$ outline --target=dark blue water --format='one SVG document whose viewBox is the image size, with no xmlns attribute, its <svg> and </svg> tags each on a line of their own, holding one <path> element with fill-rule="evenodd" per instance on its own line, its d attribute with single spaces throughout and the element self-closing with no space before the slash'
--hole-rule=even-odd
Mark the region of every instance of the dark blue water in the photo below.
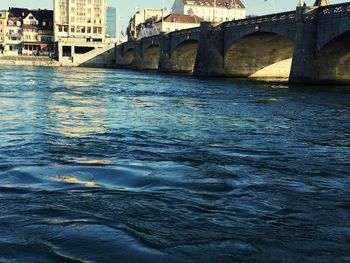
<svg viewBox="0 0 350 263">
<path fill-rule="evenodd" d="M 281 84 L 267 84 L 229 80 L 200 80 L 188 77 L 112 70 L 2 67 L 0 71 L 0 262 L 346 262 L 350 262 L 350 93 L 346 91 L 322 90 L 304 87 L 293 89 Z"/>
</svg>

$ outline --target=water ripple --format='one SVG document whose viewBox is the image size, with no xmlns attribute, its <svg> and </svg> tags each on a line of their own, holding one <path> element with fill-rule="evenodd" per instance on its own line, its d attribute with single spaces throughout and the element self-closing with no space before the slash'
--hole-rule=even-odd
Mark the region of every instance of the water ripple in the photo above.
<svg viewBox="0 0 350 263">
<path fill-rule="evenodd" d="M 348 247 L 350 240 L 350 141 L 350 93 L 345 91 L 317 90 L 309 87 L 290 89 L 284 84 L 255 83 L 241 80 L 207 80 L 169 75 L 98 69 L 10 68 L 0 68 L 0 262 L 179 262 L 270 262 L 279 259 L 285 262 L 347 262 L 350 258 Z"/>
</svg>

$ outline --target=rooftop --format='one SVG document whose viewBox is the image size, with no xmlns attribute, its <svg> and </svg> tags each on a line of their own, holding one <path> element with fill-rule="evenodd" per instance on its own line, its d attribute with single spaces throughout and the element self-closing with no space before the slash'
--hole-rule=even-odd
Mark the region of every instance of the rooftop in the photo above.
<svg viewBox="0 0 350 263">
<path fill-rule="evenodd" d="M 191 16 L 190 15 L 178 14 L 173 14 L 173 13 L 165 17 L 164 18 L 164 22 L 173 23 L 191 23 L 198 24 L 205 21 L 203 19 L 195 15 Z M 161 22 L 161 20 L 157 22 Z"/>
<path fill-rule="evenodd" d="M 245 8 L 244 4 L 240 1 L 242 0 L 216 0 L 216 5 L 217 7 L 236 8 Z M 215 0 L 183 0 L 183 3 L 186 5 L 190 5 L 209 6 L 214 6 L 214 4 Z"/>
</svg>

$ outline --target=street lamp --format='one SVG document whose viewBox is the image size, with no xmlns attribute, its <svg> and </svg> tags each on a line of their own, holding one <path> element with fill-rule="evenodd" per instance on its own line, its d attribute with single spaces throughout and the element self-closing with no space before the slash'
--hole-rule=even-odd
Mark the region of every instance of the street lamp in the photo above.
<svg viewBox="0 0 350 263">
<path fill-rule="evenodd" d="M 301 7 L 304 5 L 304 1 L 302 0 L 298 0 L 298 6 Z"/>
</svg>

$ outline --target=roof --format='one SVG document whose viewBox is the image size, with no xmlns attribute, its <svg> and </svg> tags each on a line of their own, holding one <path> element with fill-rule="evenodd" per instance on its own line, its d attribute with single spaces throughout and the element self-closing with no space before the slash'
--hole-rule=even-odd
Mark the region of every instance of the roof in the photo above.
<svg viewBox="0 0 350 263">
<path fill-rule="evenodd" d="M 28 9 L 20 8 L 9 8 L 9 14 L 10 12 L 9 16 L 11 17 L 15 17 L 22 18 L 29 14 L 29 10 Z"/>
<path fill-rule="evenodd" d="M 195 15 L 191 16 L 190 15 L 178 14 L 173 14 L 173 13 L 165 17 L 164 18 L 164 22 L 173 23 L 191 23 L 198 24 L 205 21 L 203 19 Z M 162 21 L 157 21 L 160 22 Z"/>
<path fill-rule="evenodd" d="M 217 7 L 236 8 L 245 8 L 244 4 L 240 1 L 242 0 L 216 0 L 216 4 Z M 191 5 L 208 6 L 214 6 L 214 2 L 215 0 L 182 0 L 185 5 Z"/>
<path fill-rule="evenodd" d="M 316 0 L 314 4 L 314 6 L 326 6 L 330 5 L 330 1 L 328 0 Z"/>
<path fill-rule="evenodd" d="M 16 17 L 22 19 L 26 18 L 29 14 L 32 14 L 39 22 L 39 28 L 43 30 L 49 30 L 53 28 L 53 11 L 44 9 L 32 10 L 20 8 L 9 8 L 10 16 L 11 17 Z M 43 22 L 46 22 L 44 27 Z"/>
</svg>

